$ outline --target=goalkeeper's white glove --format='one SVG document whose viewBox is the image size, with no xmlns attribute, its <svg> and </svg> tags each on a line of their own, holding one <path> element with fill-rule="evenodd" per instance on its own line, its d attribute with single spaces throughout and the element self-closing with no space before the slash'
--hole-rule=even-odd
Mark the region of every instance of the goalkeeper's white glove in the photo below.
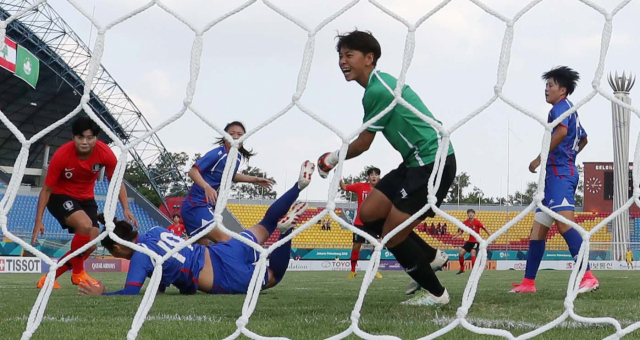
<svg viewBox="0 0 640 340">
<path fill-rule="evenodd" d="M 320 156 L 317 163 L 317 166 L 319 174 L 322 178 L 326 178 L 331 170 L 338 164 L 339 160 L 339 150 L 334 151 L 326 153 Z"/>
</svg>

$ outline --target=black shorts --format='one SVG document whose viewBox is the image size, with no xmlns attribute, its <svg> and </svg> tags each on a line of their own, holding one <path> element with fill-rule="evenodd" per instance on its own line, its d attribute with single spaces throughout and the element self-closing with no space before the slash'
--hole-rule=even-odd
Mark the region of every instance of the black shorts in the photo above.
<svg viewBox="0 0 640 340">
<path fill-rule="evenodd" d="M 479 249 L 479 243 L 477 242 L 468 242 L 468 241 L 461 247 L 468 253 L 470 253 L 472 249 L 473 251 L 475 248 L 475 250 Z"/>
<path fill-rule="evenodd" d="M 372 230 L 365 228 L 364 226 L 354 225 L 357 228 L 377 239 L 381 237 L 379 235 Z M 362 244 L 367 242 L 365 238 L 355 233 L 353 233 L 353 243 L 358 244 Z"/>
<path fill-rule="evenodd" d="M 375 188 L 384 194 L 393 204 L 397 209 L 410 215 L 414 214 L 424 207 L 428 202 L 428 181 L 434 166 L 434 162 L 420 167 L 407 167 L 403 164 L 383 177 Z M 450 154 L 446 159 L 443 171 L 442 179 L 435 195 L 437 198 L 437 207 L 441 205 L 454 181 L 456 173 L 456 163 L 455 154 Z M 418 219 L 420 220 L 429 217 L 434 217 L 435 213 L 431 208 Z"/>
<path fill-rule="evenodd" d="M 75 233 L 74 229 L 66 224 L 66 218 L 76 211 L 84 211 L 91 220 L 93 227 L 98 228 L 98 207 L 96 202 L 94 199 L 81 201 L 63 194 L 51 194 L 47 206 L 47 208 L 51 214 L 59 223 L 63 229 L 67 229 L 69 233 Z"/>
</svg>

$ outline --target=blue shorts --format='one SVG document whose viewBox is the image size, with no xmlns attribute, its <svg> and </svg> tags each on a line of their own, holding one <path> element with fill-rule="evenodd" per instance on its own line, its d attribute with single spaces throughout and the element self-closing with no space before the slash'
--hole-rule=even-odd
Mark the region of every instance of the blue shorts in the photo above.
<svg viewBox="0 0 640 340">
<path fill-rule="evenodd" d="M 256 267 L 254 263 L 258 261 L 259 257 L 259 253 L 249 246 L 236 239 L 208 246 L 214 273 L 214 281 L 212 290 L 208 293 L 217 294 L 246 294 L 254 271 Z M 253 233 L 247 230 L 239 234 L 252 241 L 257 243 L 257 240 Z M 268 281 L 268 271 L 266 271 L 261 285 L 263 290 Z"/>
<path fill-rule="evenodd" d="M 579 176 L 557 176 L 553 174 L 548 174 L 545 180 L 545 196 L 542 202 L 542 204 L 554 212 L 563 211 L 575 211 L 575 192 L 577 187 Z M 535 212 L 540 212 L 539 207 Z"/>
<path fill-rule="evenodd" d="M 186 200 L 185 200 L 181 208 L 181 216 L 183 220 L 186 231 L 188 236 L 191 237 L 195 235 L 200 231 L 208 227 L 210 222 L 214 220 L 214 212 L 215 206 L 194 206 Z"/>
</svg>

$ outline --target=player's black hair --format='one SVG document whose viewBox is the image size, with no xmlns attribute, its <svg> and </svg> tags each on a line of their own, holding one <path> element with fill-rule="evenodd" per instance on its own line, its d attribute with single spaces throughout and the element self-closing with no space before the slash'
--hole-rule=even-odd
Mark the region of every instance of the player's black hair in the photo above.
<svg viewBox="0 0 640 340">
<path fill-rule="evenodd" d="M 97 123 L 96 123 L 87 116 L 83 116 L 76 118 L 72 124 L 72 132 L 73 136 L 82 136 L 84 131 L 88 130 L 92 130 L 93 135 L 97 137 L 100 134 L 101 130 Z"/>
<path fill-rule="evenodd" d="M 475 214 L 476 213 L 474 209 L 469 208 L 467 211 L 467 215 L 469 212 L 473 212 Z"/>
<path fill-rule="evenodd" d="M 368 177 L 369 176 L 373 173 L 380 175 L 381 173 L 380 169 L 376 167 L 371 167 L 369 168 L 368 168 L 366 173 Z"/>
<path fill-rule="evenodd" d="M 176 217 L 180 218 L 180 215 L 178 213 L 174 213 L 172 216 L 172 219 Z"/>
<path fill-rule="evenodd" d="M 542 75 L 542 79 L 547 80 L 552 78 L 557 82 L 560 87 L 566 88 L 567 92 L 567 96 L 573 93 L 577 85 L 577 83 L 580 78 L 580 76 L 578 72 L 566 66 L 559 66 L 547 72 Z"/>
<path fill-rule="evenodd" d="M 353 50 L 359 51 L 366 55 L 373 52 L 373 65 L 376 66 L 378 60 L 381 56 L 381 46 L 371 32 L 360 31 L 356 29 L 356 30 L 342 34 L 337 34 L 338 41 L 336 47 L 337 53 L 344 47 Z"/>
<path fill-rule="evenodd" d="M 133 242 L 138 235 L 138 231 L 134 230 L 133 226 L 126 221 L 118 221 L 115 217 L 114 219 L 115 227 L 114 232 L 117 236 L 127 241 Z M 110 252 L 114 249 L 115 241 L 108 236 L 101 241 L 101 245 Z M 106 224 L 105 221 L 104 214 L 98 214 L 98 221 L 104 225 Z M 104 227 L 102 231 L 105 231 Z"/>
<path fill-rule="evenodd" d="M 252 151 L 254 150 L 248 150 L 243 146 L 238 150 L 240 153 L 244 158 L 244 159 L 248 161 L 251 157 L 256 155 L 257 154 Z M 245 127 L 241 122 L 237 121 L 232 121 L 234 122 L 229 123 L 225 126 L 224 131 L 227 132 L 233 126 L 239 126 L 245 132 L 246 132 L 246 128 Z M 225 139 L 221 137 L 217 140 L 217 144 L 222 145 L 224 145 Z"/>
</svg>

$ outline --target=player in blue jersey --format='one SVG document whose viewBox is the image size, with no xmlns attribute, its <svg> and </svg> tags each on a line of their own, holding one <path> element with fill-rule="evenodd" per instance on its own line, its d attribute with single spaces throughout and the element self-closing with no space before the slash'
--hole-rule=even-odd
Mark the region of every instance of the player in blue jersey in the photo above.
<svg viewBox="0 0 640 340">
<path fill-rule="evenodd" d="M 214 219 L 213 214 L 218 191 L 221 183 L 223 173 L 227 160 L 228 152 L 231 146 L 227 140 L 221 138 L 218 142 L 219 146 L 207 153 L 193 165 L 188 174 L 194 182 L 181 208 L 181 213 L 188 236 L 192 237 L 207 226 Z M 233 172 L 233 181 L 252 183 L 270 190 L 274 183 L 267 179 L 237 173 L 238 169 L 243 158 L 247 160 L 255 154 L 245 149 L 244 146 L 240 145 L 239 152 Z M 231 238 L 216 228 L 196 242 L 206 246 L 210 241 L 219 242 L 227 241 Z M 242 137 L 246 131 L 242 123 L 235 121 L 230 123 L 225 127 L 225 131 L 235 139 Z"/>
<path fill-rule="evenodd" d="M 162 278 L 158 290 L 162 292 L 170 285 L 174 285 L 183 294 L 194 294 L 198 291 L 215 294 L 246 294 L 259 255 L 254 249 L 238 240 L 232 239 L 227 242 L 222 242 L 206 246 L 194 244 L 183 248 L 162 264 Z M 306 210 L 307 204 L 300 202 L 294 205 L 291 212 L 287 213 L 297 199 L 300 193 L 310 182 L 315 166 L 311 161 L 305 161 L 302 166 L 298 182 L 288 191 L 269 207 L 262 221 L 241 233 L 242 237 L 262 245 L 277 228 L 280 232 L 280 240 L 290 234 L 299 216 Z M 80 284 L 79 294 L 88 295 L 137 295 L 147 277 L 151 277 L 155 266 L 149 256 L 117 243 L 109 237 L 102 240 L 102 244 L 114 257 L 130 259 L 130 265 L 124 289 L 108 293 L 104 285 Z M 114 232 L 122 239 L 136 243 L 162 256 L 185 241 L 164 228 L 155 227 L 140 236 L 127 221 L 117 221 Z M 282 280 L 288 267 L 291 248 L 291 240 L 272 252 L 269 259 L 269 266 L 262 281 L 262 289 L 272 288 Z"/>
<path fill-rule="evenodd" d="M 577 154 L 587 145 L 587 134 L 580 124 L 577 111 L 566 117 L 553 129 L 549 155 L 546 166 L 545 191 L 542 204 L 570 221 L 574 221 L 574 197 L 579 178 L 579 174 L 575 162 Z M 576 258 L 582 243 L 582 238 L 579 232 L 566 224 L 537 209 L 530 236 L 530 242 L 524 278 L 521 283 L 515 284 L 511 292 L 518 293 L 525 293 L 536 292 L 535 281 L 536 275 L 545 250 L 546 236 L 554 221 L 568 245 L 571 255 Z M 554 121 L 574 105 L 566 97 L 573 93 L 580 75 L 575 71 L 565 66 L 561 66 L 543 74 L 542 78 L 547 81 L 545 91 L 546 101 L 553 106 L 548 117 L 548 123 Z M 578 290 L 581 293 L 592 291 L 599 288 L 599 283 L 588 268 Z M 541 157 L 539 156 L 529 164 L 529 171 L 535 173 L 541 162 Z"/>
</svg>

